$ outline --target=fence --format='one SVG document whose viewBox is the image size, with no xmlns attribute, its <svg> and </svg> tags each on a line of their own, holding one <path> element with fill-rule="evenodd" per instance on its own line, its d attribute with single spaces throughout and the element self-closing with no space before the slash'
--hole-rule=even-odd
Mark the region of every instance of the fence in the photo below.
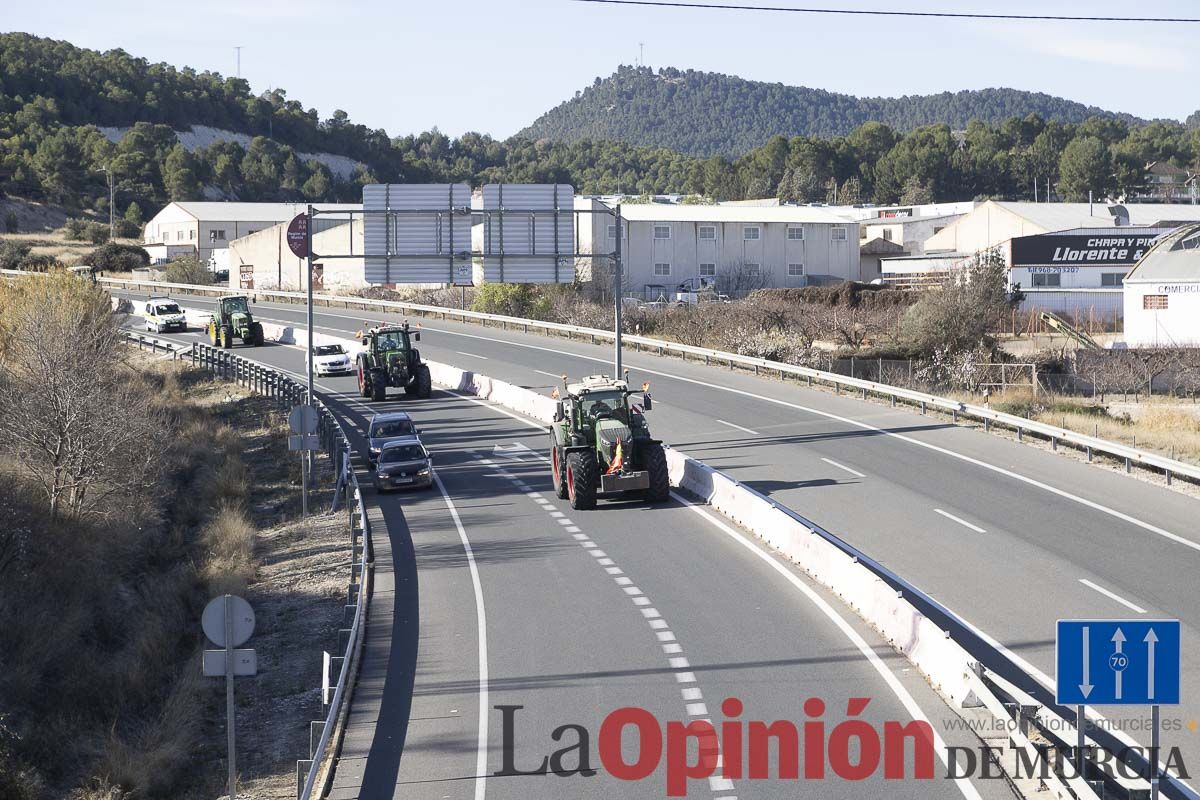
<svg viewBox="0 0 1200 800">
<path fill-rule="evenodd" d="M 370 524 L 357 478 L 351 464 L 351 446 L 340 423 L 324 403 L 314 397 L 312 401 L 318 412 L 318 434 L 323 449 L 339 474 L 337 493 L 343 493 L 348 516 L 351 572 L 342 622 L 350 626 L 339 630 L 339 648 L 342 654 L 331 658 L 323 667 L 322 703 L 326 711 L 326 718 L 311 723 L 308 758 L 296 761 L 297 797 L 302 800 L 323 796 L 332 775 L 332 760 L 340 746 L 341 735 L 345 725 L 351 681 L 357 669 L 365 626 L 366 603 L 370 593 L 371 535 Z M 303 385 L 267 366 L 221 349 L 198 343 L 184 349 L 192 364 L 254 392 L 273 399 L 281 411 L 307 401 L 307 391 Z M 336 684 L 328 685 L 330 667 L 337 672 Z M 145 339 L 137 334 L 129 334 L 131 340 Z"/>
</svg>

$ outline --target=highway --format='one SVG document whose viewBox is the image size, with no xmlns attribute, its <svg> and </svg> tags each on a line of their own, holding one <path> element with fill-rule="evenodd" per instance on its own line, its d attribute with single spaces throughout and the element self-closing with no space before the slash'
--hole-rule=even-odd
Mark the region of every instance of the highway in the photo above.
<svg viewBox="0 0 1200 800">
<path fill-rule="evenodd" d="M 972 735 L 944 728 L 954 714 L 909 665 L 835 600 L 705 510 L 682 501 L 652 508 L 640 502 L 605 502 L 597 512 L 575 512 L 554 496 L 543 456 L 547 435 L 539 424 L 478 401 L 440 390 L 428 401 L 398 399 L 367 405 L 357 397 L 353 378 L 321 378 L 318 389 L 347 425 L 356 448 L 370 412 L 399 408 L 412 412 L 434 457 L 441 490 L 370 498 L 391 537 L 376 543 L 376 583 L 362 677 L 332 796 L 374 798 L 645 798 L 666 796 L 667 770 L 662 762 L 642 781 L 617 780 L 597 763 L 599 730 L 606 715 L 625 706 L 647 709 L 659 721 L 723 720 L 721 702 L 732 696 L 743 702 L 742 720 L 804 722 L 806 700 L 821 698 L 830 731 L 844 718 L 850 698 L 870 698 L 860 717 L 883 731 L 883 722 L 926 717 L 950 745 L 979 747 Z M 687 796 L 711 798 L 849 797 L 941 798 L 1012 797 L 1003 781 L 888 780 L 877 775 L 863 782 L 762 779 L 690 781 Z M 514 715 L 512 766 L 522 771 L 536 770 L 544 757 L 573 741 L 552 739 L 556 727 L 575 724 L 588 732 L 594 776 L 494 776 L 504 768 L 504 719 L 495 706 L 524 706 Z M 237 352 L 280 368 L 301 371 L 301 349 L 277 345 Z M 656 392 L 670 412 L 655 411 L 650 422 L 667 417 L 679 401 L 665 385 Z M 637 757 L 627 737 L 622 751 L 631 762 Z M 195 342 L 195 333 L 168 337 Z M 564 764 L 579 766 L 577 753 Z"/>
</svg>

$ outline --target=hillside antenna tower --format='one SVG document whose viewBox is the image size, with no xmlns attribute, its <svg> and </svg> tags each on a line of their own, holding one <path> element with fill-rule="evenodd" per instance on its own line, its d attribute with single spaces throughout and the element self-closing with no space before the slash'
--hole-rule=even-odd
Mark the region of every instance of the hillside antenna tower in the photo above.
<svg viewBox="0 0 1200 800">
<path fill-rule="evenodd" d="M 639 66 L 644 66 L 644 43 L 639 41 Z"/>
<path fill-rule="evenodd" d="M 235 46 L 234 48 L 236 52 L 236 61 L 237 65 L 236 70 L 236 77 L 240 79 L 240 61 L 242 46 Z"/>
</svg>

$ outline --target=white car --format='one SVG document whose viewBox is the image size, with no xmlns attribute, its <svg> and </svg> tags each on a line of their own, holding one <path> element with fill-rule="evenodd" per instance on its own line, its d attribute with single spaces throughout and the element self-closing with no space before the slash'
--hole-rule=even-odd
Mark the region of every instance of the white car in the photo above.
<svg viewBox="0 0 1200 800">
<path fill-rule="evenodd" d="M 187 331 L 187 316 L 180 308 L 177 303 L 169 298 L 153 297 L 146 302 L 144 310 L 145 327 L 147 331 L 161 332 L 168 331 Z"/>
<path fill-rule="evenodd" d="M 345 348 L 340 344 L 319 345 L 314 346 L 312 357 L 314 374 L 321 375 L 350 374 L 353 370 L 353 363 Z"/>
</svg>

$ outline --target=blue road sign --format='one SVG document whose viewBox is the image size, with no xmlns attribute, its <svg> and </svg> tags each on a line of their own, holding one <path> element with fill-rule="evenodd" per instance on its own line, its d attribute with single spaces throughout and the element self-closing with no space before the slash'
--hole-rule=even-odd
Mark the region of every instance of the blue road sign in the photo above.
<svg viewBox="0 0 1200 800">
<path fill-rule="evenodd" d="M 1180 624 L 1178 620 L 1059 620 L 1057 624 L 1056 657 L 1057 703 L 1065 705 L 1171 705 L 1180 703 Z"/>
</svg>

